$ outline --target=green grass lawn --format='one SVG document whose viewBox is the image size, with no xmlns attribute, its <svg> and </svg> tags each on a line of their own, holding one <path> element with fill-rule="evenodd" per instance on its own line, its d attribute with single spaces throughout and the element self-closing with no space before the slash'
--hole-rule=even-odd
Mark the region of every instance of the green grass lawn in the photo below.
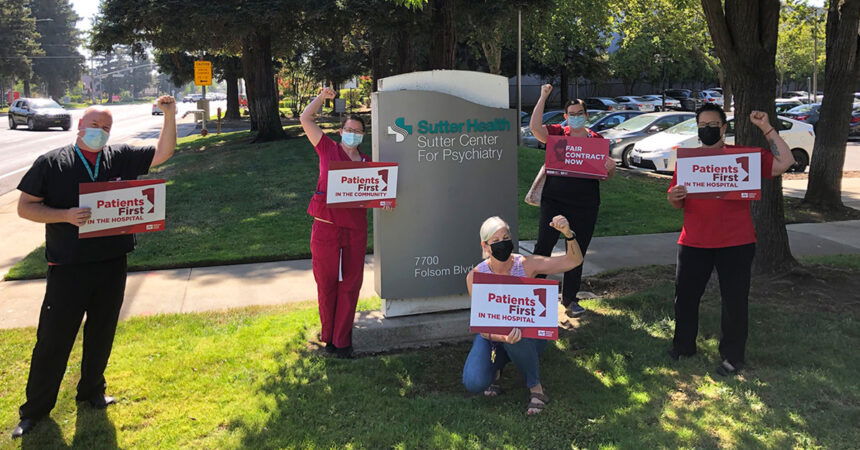
<svg viewBox="0 0 860 450">
<path fill-rule="evenodd" d="M 248 144 L 249 133 L 244 131 L 204 137 L 194 136 L 182 139 L 177 154 L 169 161 L 152 172 L 148 177 L 168 179 L 167 231 L 139 235 L 137 250 L 130 255 L 129 263 L 131 270 L 195 266 L 305 258 L 310 257 L 309 239 L 312 220 L 305 212 L 318 175 L 316 154 L 304 137 L 299 136 L 300 126 L 292 125 L 285 128 L 295 139 L 261 144 Z M 602 185 L 602 205 L 596 232 L 597 236 L 667 232 L 680 230 L 682 214 L 669 206 L 664 197 L 667 181 L 639 176 L 618 176 Z M 539 209 L 525 204 L 522 199 L 542 161 L 543 151 L 522 147 L 519 152 L 519 218 L 521 239 L 536 239 Z M 46 270 L 43 247 L 35 250 L 8 272 L 6 280 L 44 277 Z"/>
<path fill-rule="evenodd" d="M 574 332 L 564 332 L 542 357 L 541 372 L 551 403 L 539 417 L 526 417 L 523 379 L 512 366 L 501 379 L 505 395 L 492 399 L 467 394 L 460 383 L 462 365 L 469 348 L 465 343 L 346 361 L 327 358 L 306 343 L 319 327 L 313 303 L 205 314 L 171 315 L 131 319 L 120 324 L 107 374 L 110 393 L 121 401 L 102 413 L 74 404 L 74 387 L 79 377 L 80 341 L 75 347 L 53 415 L 21 443 L 8 440 L 23 394 L 35 329 L 0 330 L 0 447 L 79 448 L 579 448 L 855 448 L 860 439 L 860 384 L 856 383 L 860 362 L 858 326 L 859 306 L 846 297 L 822 307 L 811 307 L 820 299 L 809 290 L 793 291 L 778 299 L 771 296 L 773 285 L 754 285 L 747 369 L 740 378 L 727 379 L 712 375 L 718 356 L 719 301 L 714 287 L 703 298 L 698 355 L 675 363 L 664 356 L 672 331 L 672 267 L 649 267 L 603 275 L 586 281 L 595 292 L 611 291 L 602 298 L 582 302 L 590 311 Z M 834 293 L 860 277 L 860 256 L 845 256 L 825 281 Z M 378 300 L 362 301 L 361 309 L 377 308 Z"/>
</svg>

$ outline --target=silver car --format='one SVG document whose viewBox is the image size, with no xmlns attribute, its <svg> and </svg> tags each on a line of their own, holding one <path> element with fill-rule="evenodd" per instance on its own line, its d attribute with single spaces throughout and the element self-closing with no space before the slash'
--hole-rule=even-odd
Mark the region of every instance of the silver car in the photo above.
<svg viewBox="0 0 860 450">
<path fill-rule="evenodd" d="M 663 103 L 663 96 L 655 94 L 650 94 L 646 95 L 639 96 L 639 97 L 654 104 L 656 111 L 671 110 L 681 110 L 681 105 L 680 101 L 670 97 L 666 96 L 665 101 L 665 109 Z"/>
</svg>

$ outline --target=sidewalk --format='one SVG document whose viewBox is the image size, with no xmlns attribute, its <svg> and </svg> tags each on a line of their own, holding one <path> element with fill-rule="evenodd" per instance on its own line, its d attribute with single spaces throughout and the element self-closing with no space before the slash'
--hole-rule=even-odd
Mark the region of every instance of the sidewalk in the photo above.
<svg viewBox="0 0 860 450">
<path fill-rule="evenodd" d="M 842 200 L 844 205 L 860 210 L 860 178 L 842 178 Z M 802 179 L 800 180 L 783 180 L 783 192 L 785 196 L 801 198 L 805 196 L 808 180 Z"/>
<path fill-rule="evenodd" d="M 121 318 L 167 313 L 198 312 L 256 305 L 270 305 L 311 300 L 316 299 L 316 289 L 309 260 L 279 262 L 130 273 Z M 676 242 L 679 233 L 594 238 L 590 247 L 584 269 L 585 275 L 592 275 L 608 270 L 645 265 L 674 263 L 677 249 Z M 787 226 L 794 256 L 860 253 L 860 220 L 819 224 L 799 224 Z M 0 328 L 36 326 L 45 287 L 45 280 L 0 282 Z M 370 254 L 366 259 L 364 284 L 360 296 L 364 298 L 376 295 L 374 288 L 372 261 Z M 534 246 L 534 241 L 524 241 L 520 243 L 522 253 L 528 254 Z M 560 244 L 556 250 L 560 253 L 564 251 Z"/>
</svg>

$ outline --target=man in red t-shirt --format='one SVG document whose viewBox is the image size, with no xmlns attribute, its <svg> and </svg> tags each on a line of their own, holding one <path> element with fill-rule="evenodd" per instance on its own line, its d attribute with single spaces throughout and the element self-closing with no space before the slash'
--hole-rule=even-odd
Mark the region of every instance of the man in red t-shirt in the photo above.
<svg viewBox="0 0 860 450">
<path fill-rule="evenodd" d="M 716 268 L 719 278 L 722 301 L 721 339 L 719 347 L 722 360 L 716 372 L 724 376 L 736 373 L 744 364 L 748 325 L 748 298 L 756 238 L 748 200 L 699 199 L 687 198 L 687 188 L 677 184 L 677 172 L 668 190 L 668 200 L 675 208 L 684 209 L 684 223 L 680 238 L 676 273 L 675 312 L 675 328 L 673 345 L 668 352 L 673 359 L 693 355 L 696 351 L 696 339 L 698 331 L 698 306 L 712 272 Z M 767 178 L 778 177 L 795 163 L 789 147 L 771 124 L 766 113 L 753 110 L 749 120 L 761 129 L 769 143 L 770 151 L 762 149 L 762 177 Z M 699 137 L 703 148 L 713 149 L 726 147 L 723 140 L 727 126 L 726 113 L 716 105 L 706 104 L 696 111 Z"/>
</svg>

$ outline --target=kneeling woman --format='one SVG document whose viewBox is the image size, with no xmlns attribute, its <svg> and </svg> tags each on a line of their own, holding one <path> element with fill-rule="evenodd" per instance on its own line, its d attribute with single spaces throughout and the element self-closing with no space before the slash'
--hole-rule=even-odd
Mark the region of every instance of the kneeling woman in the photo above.
<svg viewBox="0 0 860 450">
<path fill-rule="evenodd" d="M 539 378 L 539 357 L 547 344 L 547 340 L 523 338 L 520 328 L 515 328 L 507 335 L 483 333 L 476 336 L 463 370 L 463 383 L 470 392 L 483 392 L 487 396 L 497 396 L 501 391 L 497 383 L 502 370 L 507 363 L 512 361 L 525 376 L 527 388 L 530 392 L 527 414 L 536 414 L 542 411 L 548 402 Z M 583 257 L 575 235 L 565 217 L 558 215 L 548 225 L 559 231 L 567 240 L 566 255 L 557 257 L 533 255 L 526 257 L 513 253 L 513 243 L 508 224 L 498 217 L 491 217 L 484 222 L 480 230 L 481 246 L 486 260 L 482 261 L 466 278 L 468 289 L 471 295 L 473 274 L 477 272 L 524 277 L 533 277 L 539 274 L 553 274 L 566 272 L 582 264 Z"/>
</svg>

